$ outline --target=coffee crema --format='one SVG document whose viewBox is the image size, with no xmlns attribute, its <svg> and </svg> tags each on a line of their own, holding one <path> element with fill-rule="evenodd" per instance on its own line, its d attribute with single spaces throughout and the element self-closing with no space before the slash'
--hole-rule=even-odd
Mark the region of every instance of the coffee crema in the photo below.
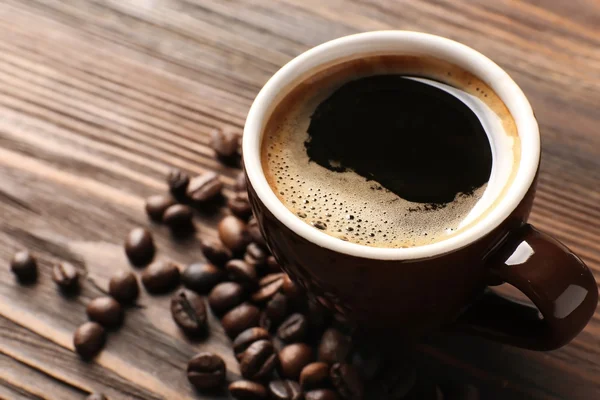
<svg viewBox="0 0 600 400">
<path fill-rule="evenodd" d="M 283 204 L 306 223 L 334 237 L 362 245 L 392 248 L 420 246 L 450 238 L 483 217 L 493 204 L 483 207 L 488 182 L 496 181 L 493 197 L 499 198 L 515 172 L 519 154 L 518 137 L 514 121 L 504 104 L 490 88 L 471 74 L 451 64 L 433 58 L 399 56 L 376 56 L 349 61 L 327 68 L 304 79 L 287 94 L 274 110 L 264 130 L 261 154 L 262 166 L 270 186 Z M 501 130 L 503 153 L 512 154 L 511 160 L 494 171 L 494 150 L 488 137 L 493 129 Z M 492 121 L 485 121 L 465 101 L 485 111 Z"/>
</svg>

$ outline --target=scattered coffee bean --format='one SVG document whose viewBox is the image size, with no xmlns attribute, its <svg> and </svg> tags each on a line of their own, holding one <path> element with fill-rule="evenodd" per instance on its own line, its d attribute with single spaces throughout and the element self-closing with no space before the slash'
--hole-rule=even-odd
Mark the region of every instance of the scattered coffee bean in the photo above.
<svg viewBox="0 0 600 400">
<path fill-rule="evenodd" d="M 249 328 L 259 326 L 260 310 L 255 306 L 248 303 L 243 303 L 228 312 L 223 318 L 221 322 L 224 329 L 230 338 L 234 338 L 242 332 Z"/>
<path fill-rule="evenodd" d="M 267 259 L 267 253 L 257 243 L 253 242 L 247 246 L 246 251 L 244 255 L 244 261 L 249 264 L 254 266 L 258 270 L 262 271 L 266 265 Z"/>
<path fill-rule="evenodd" d="M 307 335 L 308 331 L 308 322 L 307 318 L 303 314 L 296 313 L 289 316 L 279 327 L 277 331 L 277 337 L 283 341 L 287 343 L 292 343 L 304 341 Z"/>
<path fill-rule="evenodd" d="M 209 145 L 215 152 L 218 157 L 227 159 L 232 157 L 238 153 L 239 139 L 239 135 L 229 128 L 222 129 L 217 128 L 211 132 L 211 136 L 210 140 Z"/>
<path fill-rule="evenodd" d="M 162 222 L 166 210 L 173 205 L 177 203 L 175 201 L 172 197 L 164 195 L 153 195 L 146 199 L 146 203 L 145 208 L 149 218 L 156 222 Z"/>
<path fill-rule="evenodd" d="M 247 228 L 249 234 L 252 240 L 253 241 L 264 248 L 265 246 L 266 248 L 266 242 L 260 230 L 257 219 L 255 217 L 251 217 L 248 223 Z"/>
<path fill-rule="evenodd" d="M 290 380 L 276 380 L 269 383 L 269 391 L 271 399 L 276 400 L 299 400 L 303 399 L 302 391 L 298 383 Z"/>
<path fill-rule="evenodd" d="M 244 171 L 242 171 L 238 173 L 238 174 L 235 181 L 234 189 L 239 192 L 246 192 L 247 190 L 247 184 L 246 177 Z"/>
<path fill-rule="evenodd" d="M 223 185 L 217 173 L 210 171 L 191 179 L 187 191 L 188 198 L 197 203 L 202 203 L 213 199 L 221 193 Z"/>
<path fill-rule="evenodd" d="M 289 275 L 285 274 L 282 287 L 283 292 L 288 298 L 292 302 L 297 302 L 300 300 L 304 301 L 306 296 L 304 290 L 291 279 Z"/>
<path fill-rule="evenodd" d="M 167 176 L 167 181 L 169 188 L 170 192 L 177 198 L 181 198 L 185 196 L 190 180 L 189 175 L 181 170 L 175 168 L 170 170 Z"/>
<path fill-rule="evenodd" d="M 240 219 L 234 216 L 226 216 L 219 222 L 218 229 L 219 237 L 225 246 L 235 253 L 240 252 L 244 250 L 251 240 L 246 224 Z"/>
<path fill-rule="evenodd" d="M 186 334 L 195 336 L 198 335 L 205 334 L 207 330 L 207 312 L 203 298 L 193 292 L 185 290 L 180 290 L 171 298 L 171 313 L 173 318 L 176 323 Z"/>
<path fill-rule="evenodd" d="M 110 279 L 109 286 L 109 294 L 118 301 L 123 304 L 128 304 L 134 302 L 137 298 L 139 294 L 139 287 L 136 276 L 132 272 L 123 270 L 118 272 Z"/>
<path fill-rule="evenodd" d="M 286 296 L 281 293 L 276 293 L 268 302 L 265 308 L 264 312 L 267 318 L 269 318 L 275 326 L 278 326 L 285 318 L 289 313 L 288 301 Z"/>
<path fill-rule="evenodd" d="M 330 328 L 324 332 L 319 345 L 318 354 L 319 361 L 322 361 L 330 364 L 342 362 L 346 361 L 351 351 L 351 341 L 349 337 L 343 334 L 338 330 L 334 328 Z"/>
<path fill-rule="evenodd" d="M 284 279 L 284 273 L 278 273 L 276 274 L 270 274 L 264 277 L 259 281 L 258 288 L 252 295 L 251 298 L 253 302 L 259 304 L 263 304 L 267 302 L 272 299 L 275 294 L 277 294 L 283 285 Z"/>
<path fill-rule="evenodd" d="M 63 290 L 67 291 L 76 289 L 78 287 L 79 279 L 79 274 L 76 268 L 71 263 L 67 262 L 61 262 L 54 265 L 52 272 L 52 278 L 55 283 Z"/>
<path fill-rule="evenodd" d="M 363 345 L 361 348 L 359 348 L 352 354 L 351 359 L 352 363 L 361 374 L 365 381 L 370 381 L 383 369 L 383 361 L 380 350 Z"/>
<path fill-rule="evenodd" d="M 149 293 L 165 293 L 175 288 L 180 283 L 180 272 L 177 266 L 172 262 L 164 260 L 159 260 L 146 267 L 148 268 L 142 272 L 141 279 L 143 284 Z"/>
<path fill-rule="evenodd" d="M 27 251 L 20 251 L 15 253 L 10 263 L 10 268 L 11 270 L 20 282 L 34 282 L 37 278 L 37 262 L 33 255 Z"/>
<path fill-rule="evenodd" d="M 242 380 L 231 383 L 229 387 L 229 392 L 235 399 L 240 400 L 266 400 L 268 396 L 267 389 L 262 385 L 258 383 L 246 380 Z"/>
<path fill-rule="evenodd" d="M 215 314 L 221 315 L 240 305 L 245 299 L 245 292 L 241 285 L 233 282 L 224 282 L 215 286 L 209 295 L 208 300 L 210 307 Z"/>
<path fill-rule="evenodd" d="M 114 299 L 111 297 L 105 296 L 94 299 L 87 304 L 86 311 L 89 320 L 97 322 L 106 328 L 113 328 L 118 326 L 122 323 L 123 317 L 123 312 L 120 304 Z"/>
<path fill-rule="evenodd" d="M 260 315 L 259 324 L 260 327 L 270 332 L 272 331 L 272 330 L 275 326 L 274 322 L 268 317 L 264 311 L 262 311 Z"/>
<path fill-rule="evenodd" d="M 278 358 L 273 345 L 269 340 L 260 340 L 250 345 L 243 355 L 240 365 L 240 369 L 243 377 L 252 380 L 260 380 L 269 376 L 278 365 Z"/>
<path fill-rule="evenodd" d="M 305 400 L 340 400 L 339 395 L 335 391 L 328 389 L 320 389 L 316 390 L 313 390 L 305 393 Z"/>
<path fill-rule="evenodd" d="M 267 266 L 270 272 L 274 273 L 283 271 L 282 270 L 281 267 L 277 261 L 274 256 L 268 256 L 266 260 Z"/>
<path fill-rule="evenodd" d="M 226 266 L 226 270 L 230 279 L 235 282 L 239 283 L 244 287 L 249 289 L 253 289 L 257 286 L 258 282 L 257 273 L 255 267 L 247 263 L 242 260 L 234 259 L 227 262 Z"/>
<path fill-rule="evenodd" d="M 192 263 L 183 272 L 181 278 L 182 282 L 187 288 L 202 294 L 210 292 L 214 286 L 221 282 L 225 277 L 225 272 L 211 264 L 205 263 Z"/>
<path fill-rule="evenodd" d="M 254 327 L 246 330 L 238 335 L 233 342 L 233 346 L 234 352 L 239 360 L 247 348 L 253 343 L 259 340 L 266 340 L 270 339 L 270 335 L 268 331 L 262 328 L 258 327 Z"/>
<path fill-rule="evenodd" d="M 320 388 L 324 388 L 329 386 L 330 380 L 330 367 L 327 363 L 321 362 L 314 362 L 305 366 L 301 372 L 299 380 L 301 387 L 306 391 Z"/>
<path fill-rule="evenodd" d="M 95 356 L 102 348 L 105 342 L 105 330 L 101 325 L 95 322 L 86 322 L 75 330 L 73 342 L 75 349 L 80 356 L 85 359 L 89 359 Z"/>
<path fill-rule="evenodd" d="M 144 266 L 150 263 L 154 257 L 155 249 L 154 241 L 151 233 L 147 230 L 143 228 L 136 228 L 130 231 L 125 242 L 125 249 L 127 256 L 132 264 L 136 266 Z"/>
<path fill-rule="evenodd" d="M 298 380 L 300 374 L 304 367 L 314 361 L 314 357 L 312 348 L 306 344 L 302 343 L 295 343 L 284 347 L 279 353 L 280 366 L 279 371 L 281 376 L 290 379 Z"/>
<path fill-rule="evenodd" d="M 163 218 L 163 222 L 173 231 L 179 231 L 192 228 L 193 210 L 189 206 L 181 204 L 175 204 L 168 208 L 165 212 Z"/>
<path fill-rule="evenodd" d="M 343 363 L 336 363 L 331 368 L 330 373 L 331 381 L 341 397 L 347 400 L 362 400 L 364 396 L 364 387 L 361 376 L 358 372 L 352 365 Z"/>
<path fill-rule="evenodd" d="M 196 355 L 189 361 L 187 369 L 187 376 L 190 383 L 198 390 L 203 390 L 214 389 L 221 386 L 225 383 L 226 375 L 226 367 L 222 358 L 215 354 L 208 352 L 204 352 Z"/>
<path fill-rule="evenodd" d="M 238 217 L 243 219 L 247 219 L 252 213 L 251 206 L 246 192 L 238 192 L 228 199 L 227 206 L 234 215 Z"/>
<path fill-rule="evenodd" d="M 100 393 L 95 393 L 91 394 L 87 397 L 86 396 L 86 400 L 108 400 L 106 396 Z"/>
<path fill-rule="evenodd" d="M 201 240 L 201 249 L 206 259 L 215 265 L 222 267 L 228 261 L 233 257 L 231 250 L 224 245 L 219 239 L 215 238 L 206 238 Z"/>
</svg>

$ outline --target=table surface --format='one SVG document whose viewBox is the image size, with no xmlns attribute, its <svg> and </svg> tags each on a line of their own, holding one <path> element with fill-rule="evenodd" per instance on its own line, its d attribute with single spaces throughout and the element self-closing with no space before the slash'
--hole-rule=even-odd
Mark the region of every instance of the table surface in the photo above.
<svg viewBox="0 0 600 400">
<path fill-rule="evenodd" d="M 129 267 L 122 250 L 122 240 L 132 227 L 149 225 L 143 210 L 143 198 L 165 191 L 164 176 L 173 165 L 194 174 L 210 170 L 219 170 L 230 193 L 237 170 L 219 165 L 207 145 L 210 130 L 225 124 L 241 131 L 248 108 L 259 89 L 276 70 L 299 53 L 326 40 L 361 31 L 385 29 L 422 30 L 456 39 L 488 55 L 506 69 L 529 96 L 539 120 L 544 143 L 538 191 L 531 222 L 551 233 L 582 256 L 600 280 L 600 3 L 596 0 L 450 1 L 324 0 L 3 0 L 0 4 L 0 332 L 0 399 L 81 399 L 92 390 L 104 391 L 111 399 L 200 399 L 190 388 L 182 372 L 190 356 L 201 349 L 210 349 L 224 356 L 232 377 L 239 371 L 224 334 L 217 323 L 207 342 L 187 342 L 172 322 L 165 297 L 142 296 L 138 307 L 128 312 L 124 328 L 110 335 L 106 350 L 92 363 L 81 362 L 72 352 L 72 333 L 85 319 L 85 303 L 106 291 L 108 279 L 115 270 Z M 420 359 L 436 379 L 477 383 L 487 399 L 600 399 L 600 316 L 598 312 L 584 332 L 565 348 L 547 353 L 530 352 L 468 337 L 437 337 L 420 346 Z M 163 227 L 152 226 L 161 254 L 184 264 L 204 258 L 196 245 L 199 235 L 214 235 L 215 217 L 205 217 L 198 224 L 199 233 L 185 242 L 173 242 Z M 58 260 L 71 260 L 85 275 L 83 290 L 77 298 L 60 297 L 48 274 L 53 263 Z M 17 286 L 7 266 L 14 251 L 29 248 L 39 256 L 41 275 L 35 287 Z"/>
</svg>

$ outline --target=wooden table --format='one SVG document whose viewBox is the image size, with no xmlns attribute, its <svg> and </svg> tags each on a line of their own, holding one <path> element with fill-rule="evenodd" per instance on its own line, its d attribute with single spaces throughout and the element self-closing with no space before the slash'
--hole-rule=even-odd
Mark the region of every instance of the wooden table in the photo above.
<svg viewBox="0 0 600 400">
<path fill-rule="evenodd" d="M 168 297 L 142 297 L 137 308 L 128 311 L 124 329 L 111 334 L 105 351 L 92 363 L 81 362 L 72 352 L 72 332 L 85 319 L 84 304 L 106 291 L 107 280 L 115 270 L 129 267 L 122 250 L 122 240 L 132 227 L 149 225 L 143 210 L 144 197 L 165 191 L 165 172 L 173 165 L 194 174 L 209 170 L 219 170 L 230 193 L 236 170 L 218 164 L 207 145 L 210 129 L 225 125 L 241 130 L 249 107 L 258 90 L 277 69 L 299 53 L 326 40 L 361 31 L 384 29 L 407 29 L 431 32 L 459 40 L 485 53 L 507 70 L 529 96 L 541 125 L 544 142 L 539 189 L 531 222 L 555 235 L 583 257 L 600 278 L 600 3 L 596 0 L 459 1 L 321 0 L 3 0 L 0 4 L 0 322 L 0 399 L 81 399 L 92 390 L 104 391 L 111 399 L 184 399 L 203 398 L 191 390 L 182 371 L 189 357 L 200 349 L 212 349 L 225 357 L 232 377 L 239 372 L 226 337 L 217 323 L 207 342 L 188 342 L 173 324 L 167 307 Z M 420 360 L 434 378 L 479 384 L 486 399 L 600 399 L 600 317 L 597 313 L 585 331 L 564 349 L 548 353 L 534 353 L 466 337 L 439 337 L 422 345 Z M 182 242 L 173 241 L 164 227 L 152 226 L 161 254 L 184 264 L 204 258 L 196 245 L 199 235 L 214 235 L 215 217 L 203 217 L 197 236 Z M 57 260 L 71 261 L 86 274 L 82 294 L 73 298 L 60 297 L 49 277 L 50 266 Z M 12 253 L 24 247 L 39 255 L 41 276 L 35 287 L 17 286 L 7 266 Z"/>
</svg>

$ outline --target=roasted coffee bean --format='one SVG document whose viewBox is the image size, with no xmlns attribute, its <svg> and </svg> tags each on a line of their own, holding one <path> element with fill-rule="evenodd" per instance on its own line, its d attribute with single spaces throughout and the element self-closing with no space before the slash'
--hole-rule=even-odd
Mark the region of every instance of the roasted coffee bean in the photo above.
<svg viewBox="0 0 600 400">
<path fill-rule="evenodd" d="M 242 171 L 238 173 L 238 174 L 235 181 L 234 189 L 239 192 L 246 192 L 247 190 L 247 184 L 246 177 L 244 171 Z"/>
<path fill-rule="evenodd" d="M 318 356 L 319 361 L 322 361 L 331 364 L 346 361 L 351 351 L 351 341 L 349 337 L 343 334 L 338 330 L 334 328 L 330 328 L 324 332 L 319 345 Z"/>
<path fill-rule="evenodd" d="M 209 146 L 213 149 L 218 157 L 223 158 L 229 158 L 234 156 L 238 153 L 239 139 L 239 135 L 229 128 L 219 129 L 221 128 L 215 128 L 211 133 L 211 137 L 209 142 Z"/>
<path fill-rule="evenodd" d="M 339 395 L 335 391 L 328 389 L 316 389 L 318 390 L 313 390 L 305 393 L 305 400 L 340 400 Z M 390 399 L 385 399 L 388 400 Z"/>
<path fill-rule="evenodd" d="M 164 293 L 174 289 L 180 283 L 180 272 L 177 265 L 169 261 L 163 260 L 158 260 L 150 265 L 142 274 L 141 277 L 142 282 L 149 293 Z"/>
<path fill-rule="evenodd" d="M 330 367 L 327 363 L 321 362 L 314 362 L 305 366 L 301 372 L 299 380 L 301 387 L 306 391 L 320 388 L 324 388 L 328 386 L 330 382 Z"/>
<path fill-rule="evenodd" d="M 251 298 L 253 302 L 259 304 L 263 304 L 267 302 L 274 297 L 275 294 L 277 294 L 283 285 L 284 273 L 279 273 L 275 274 L 270 274 L 262 278 L 259 282 L 258 289 L 252 294 Z"/>
<path fill-rule="evenodd" d="M 240 400 L 266 400 L 268 396 L 267 389 L 262 385 L 258 383 L 246 380 L 241 380 L 231 383 L 229 386 L 229 392 L 235 399 Z"/>
<path fill-rule="evenodd" d="M 314 357 L 312 348 L 306 344 L 302 343 L 295 343 L 284 347 L 279 353 L 280 366 L 279 370 L 281 376 L 290 379 L 298 380 L 300 374 L 304 367 L 314 361 Z"/>
<path fill-rule="evenodd" d="M 251 217 L 249 221 L 247 226 L 248 232 L 252 240 L 253 241 L 263 247 L 266 247 L 266 242 L 260 230 L 257 219 L 255 217 Z"/>
<path fill-rule="evenodd" d="M 108 400 L 105 395 L 104 395 L 100 393 L 92 393 L 94 394 L 90 394 L 87 398 L 86 396 L 86 400 Z"/>
<path fill-rule="evenodd" d="M 76 268 L 71 263 L 67 262 L 61 262 L 54 265 L 52 272 L 52 278 L 55 283 L 63 290 L 73 290 L 77 288 L 79 281 L 79 274 Z"/>
<path fill-rule="evenodd" d="M 181 281 L 187 288 L 203 294 L 210 292 L 214 286 L 221 282 L 225 277 L 225 272 L 211 264 L 205 263 L 192 263 L 182 272 Z"/>
<path fill-rule="evenodd" d="M 319 338 L 322 333 L 328 326 L 331 320 L 331 312 L 323 306 L 323 305 L 316 301 L 308 301 L 308 311 L 307 316 L 309 327 L 309 332 L 313 335 L 318 335 L 315 337 Z"/>
<path fill-rule="evenodd" d="M 242 355 L 249 346 L 253 343 L 259 340 L 266 340 L 270 339 L 270 335 L 268 331 L 262 328 L 258 327 L 254 327 L 246 330 L 238 335 L 233 342 L 233 348 L 237 358 L 240 359 Z"/>
<path fill-rule="evenodd" d="M 221 193 L 223 185 L 217 173 L 210 171 L 191 179 L 187 191 L 188 198 L 197 203 L 202 203 L 213 199 Z"/>
<path fill-rule="evenodd" d="M 285 318 L 289 313 L 288 301 L 286 296 L 281 293 L 276 293 L 267 304 L 264 311 L 266 317 L 270 319 L 275 326 L 278 326 Z"/>
<path fill-rule="evenodd" d="M 208 352 L 204 352 L 196 355 L 189 361 L 187 369 L 187 376 L 189 381 L 196 389 L 201 390 L 215 389 L 221 386 L 225 383 L 226 375 L 226 367 L 222 358 L 215 354 Z"/>
<path fill-rule="evenodd" d="M 304 301 L 306 297 L 304 290 L 299 286 L 286 274 L 284 274 L 284 278 L 282 288 L 283 292 L 288 298 L 291 302 L 296 303 L 300 301 Z"/>
<path fill-rule="evenodd" d="M 269 383 L 269 391 L 271 399 L 276 400 L 299 400 L 303 399 L 302 391 L 298 383 L 290 380 L 276 380 Z"/>
<path fill-rule="evenodd" d="M 145 206 L 146 212 L 148 214 L 149 218 L 156 222 L 162 222 L 166 210 L 173 205 L 177 203 L 175 201 L 172 197 L 164 195 L 154 195 L 147 198 Z"/>
<path fill-rule="evenodd" d="M 122 270 L 118 272 L 110 279 L 109 286 L 109 294 L 119 302 L 125 304 L 131 303 L 136 300 L 139 294 L 139 287 L 136 276 L 131 272 Z"/>
<path fill-rule="evenodd" d="M 235 282 L 239 283 L 244 287 L 249 289 L 253 289 L 257 286 L 258 282 L 257 272 L 255 267 L 247 263 L 242 260 L 234 259 L 229 261 L 226 265 L 226 270 L 230 279 Z"/>
<path fill-rule="evenodd" d="M 185 196 L 190 180 L 189 175 L 181 170 L 175 168 L 170 170 L 167 176 L 167 183 L 169 187 L 170 192 L 177 198 L 181 198 Z"/>
<path fill-rule="evenodd" d="M 97 322 L 106 328 L 111 328 L 121 325 L 123 318 L 123 312 L 120 304 L 114 299 L 111 297 L 105 296 L 94 299 L 87 304 L 86 311 L 89 320 Z"/>
<path fill-rule="evenodd" d="M 360 348 L 359 348 L 352 354 L 351 359 L 352 363 L 361 374 L 365 381 L 370 381 L 383 369 L 383 360 L 381 356 L 382 351 L 364 345 Z"/>
<path fill-rule="evenodd" d="M 243 377 L 252 380 L 260 380 L 268 377 L 278 365 L 278 358 L 273 345 L 269 340 L 260 340 L 250 345 L 244 353 L 240 363 L 240 369 Z"/>
<path fill-rule="evenodd" d="M 204 299 L 198 295 L 190 291 L 184 290 L 180 290 L 171 298 L 171 312 L 173 319 L 180 328 L 188 335 L 200 335 L 206 333 L 207 329 L 207 313 Z"/>
<path fill-rule="evenodd" d="M 168 208 L 165 212 L 163 217 L 163 221 L 171 230 L 175 231 L 179 231 L 184 229 L 188 229 L 192 226 L 193 210 L 189 206 L 181 204 L 175 204 Z"/>
<path fill-rule="evenodd" d="M 219 239 L 213 238 L 206 238 L 201 240 L 201 249 L 206 259 L 215 265 L 221 267 L 228 261 L 233 257 L 231 250 L 224 245 Z"/>
<path fill-rule="evenodd" d="M 153 260 L 155 252 L 155 247 L 152 235 L 149 231 L 143 228 L 136 228 L 130 231 L 125 242 L 125 249 L 127 256 L 132 264 L 136 266 L 144 266 L 148 264 Z"/>
<path fill-rule="evenodd" d="M 223 328 L 230 338 L 234 338 L 242 332 L 249 328 L 259 326 L 260 310 L 255 306 L 248 303 L 243 303 L 228 312 L 221 321 Z"/>
<path fill-rule="evenodd" d="M 251 240 L 246 224 L 240 219 L 234 216 L 226 216 L 219 222 L 218 229 L 219 237 L 223 244 L 231 250 L 236 253 L 243 251 L 247 246 Z"/>
<path fill-rule="evenodd" d="M 267 257 L 266 262 L 268 268 L 271 273 L 275 273 L 280 272 L 282 271 L 281 267 L 273 255 Z"/>
<path fill-rule="evenodd" d="M 336 363 L 331 368 L 330 373 L 331 381 L 341 397 L 347 400 L 362 400 L 364 396 L 364 385 L 361 377 L 357 370 L 352 365 L 343 363 Z"/>
<path fill-rule="evenodd" d="M 249 264 L 254 266 L 258 270 L 262 271 L 266 268 L 267 255 L 266 251 L 256 243 L 252 242 L 247 246 L 246 251 L 244 255 L 244 261 Z"/>
<path fill-rule="evenodd" d="M 76 351 L 82 358 L 87 359 L 94 357 L 102 348 L 105 342 L 105 330 L 101 325 L 95 322 L 86 322 L 77 329 L 74 334 L 73 343 Z"/>
<path fill-rule="evenodd" d="M 263 310 L 260 316 L 259 322 L 259 326 L 264 329 L 270 332 L 273 330 L 276 325 L 274 323 L 266 314 Z"/>
<path fill-rule="evenodd" d="M 225 313 L 241 304 L 245 299 L 245 292 L 241 285 L 233 282 L 224 282 L 215 286 L 210 293 L 208 298 L 209 304 L 214 313 L 220 315 Z"/>
<path fill-rule="evenodd" d="M 289 343 L 299 342 L 304 341 L 306 337 L 308 332 L 308 323 L 307 319 L 303 314 L 296 313 L 289 316 L 279 327 L 277 331 L 277 337 L 283 341 Z"/>
<path fill-rule="evenodd" d="M 233 215 L 243 219 L 247 219 L 253 213 L 249 201 L 247 192 L 239 192 L 228 198 L 227 205 Z"/>
<path fill-rule="evenodd" d="M 10 268 L 11 270 L 20 282 L 34 282 L 37 278 L 37 262 L 33 255 L 27 251 L 20 251 L 15 253 L 13 257 L 10 262 Z"/>
</svg>

